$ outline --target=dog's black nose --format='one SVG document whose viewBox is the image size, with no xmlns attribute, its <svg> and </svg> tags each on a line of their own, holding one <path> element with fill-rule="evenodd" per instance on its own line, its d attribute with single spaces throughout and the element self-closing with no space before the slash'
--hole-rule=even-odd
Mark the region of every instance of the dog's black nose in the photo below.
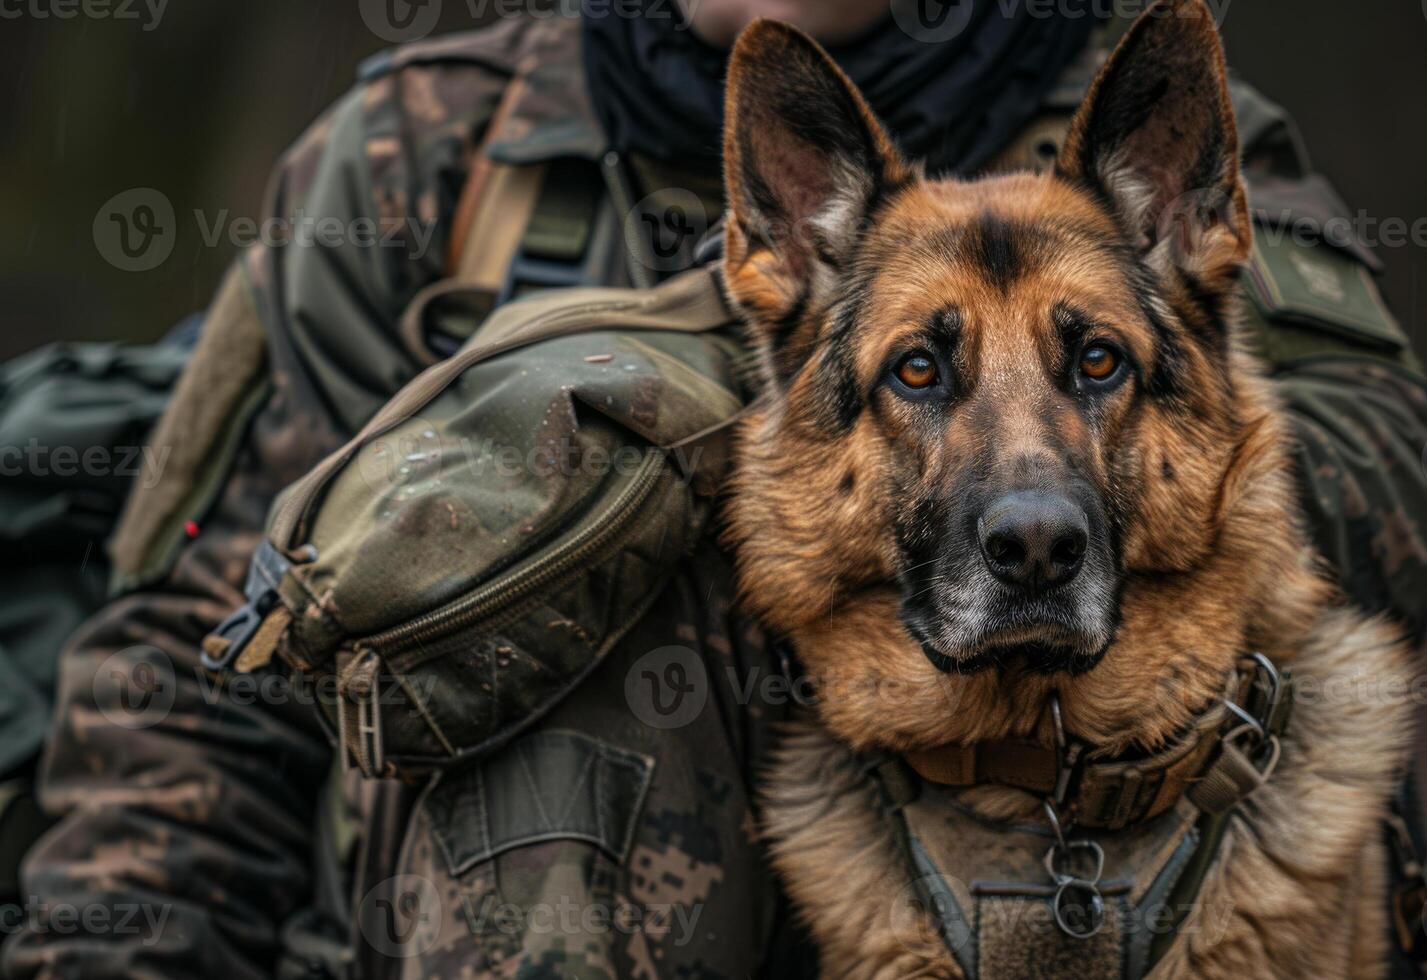
<svg viewBox="0 0 1427 980">
<path fill-rule="evenodd" d="M 1017 491 L 997 499 L 981 515 L 977 527 L 980 546 L 988 567 L 1004 583 L 1033 589 L 1045 589 L 1064 584 L 1074 578 L 1080 569 L 1088 541 L 1088 522 L 1084 511 L 1064 496 L 1035 491 Z"/>
</svg>

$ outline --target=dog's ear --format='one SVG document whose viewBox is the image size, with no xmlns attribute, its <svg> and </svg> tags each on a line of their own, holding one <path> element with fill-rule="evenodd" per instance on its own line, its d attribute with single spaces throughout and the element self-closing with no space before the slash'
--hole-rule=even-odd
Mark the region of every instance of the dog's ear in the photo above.
<svg viewBox="0 0 1427 980">
<path fill-rule="evenodd" d="M 829 295 L 838 267 L 849 257 L 876 201 L 909 176 L 909 171 L 858 91 L 817 43 L 789 25 L 761 19 L 743 30 L 730 57 L 726 95 L 724 147 L 725 182 L 729 216 L 725 247 L 725 266 L 730 294 L 750 320 L 766 353 L 789 368 L 796 359 L 787 348 L 804 346 L 809 338 L 799 336 L 803 313 L 817 308 Z"/>
<path fill-rule="evenodd" d="M 1090 186 L 1107 199 L 1127 231 L 1156 268 L 1165 271 L 1167 262 L 1196 277 L 1203 288 L 1224 289 L 1251 247 L 1251 228 L 1240 169 L 1236 128 L 1227 85 L 1222 48 L 1215 23 L 1203 0 L 1158 0 L 1132 26 L 1100 71 L 1073 121 L 1057 165 L 1059 175 Z"/>
</svg>

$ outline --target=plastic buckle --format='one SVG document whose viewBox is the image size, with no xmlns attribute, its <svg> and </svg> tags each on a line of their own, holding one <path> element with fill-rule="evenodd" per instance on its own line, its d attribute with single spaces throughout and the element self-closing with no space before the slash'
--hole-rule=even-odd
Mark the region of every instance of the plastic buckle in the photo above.
<svg viewBox="0 0 1427 980">
<path fill-rule="evenodd" d="M 608 282 L 620 231 L 616 228 L 613 207 L 607 197 L 598 203 L 583 255 L 576 261 L 562 261 L 529 255 L 522 246 L 510 260 L 501 288 L 497 294 L 493 308 L 498 308 L 530 291 L 601 285 Z"/>
<path fill-rule="evenodd" d="M 259 546 L 250 563 L 244 591 L 247 601 L 221 622 L 211 634 L 228 641 L 222 655 L 214 656 L 205 649 L 201 655 L 201 663 L 204 669 L 215 672 L 226 670 L 240 655 L 257 631 L 267 614 L 278 602 L 277 586 L 291 566 L 288 560 L 265 538 Z"/>
</svg>

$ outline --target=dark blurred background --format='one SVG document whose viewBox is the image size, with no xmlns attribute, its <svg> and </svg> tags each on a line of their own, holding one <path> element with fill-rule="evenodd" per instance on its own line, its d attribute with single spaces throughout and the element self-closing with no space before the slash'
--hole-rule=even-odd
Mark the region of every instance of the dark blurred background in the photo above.
<svg viewBox="0 0 1427 980">
<path fill-rule="evenodd" d="M 273 161 L 315 115 L 351 85 L 358 60 L 390 44 L 367 29 L 355 0 L 17 0 L 0 1 L 0 156 L 0 359 L 58 339 L 154 339 L 187 313 L 205 306 L 234 249 L 226 235 L 207 245 L 203 225 L 260 217 L 264 186 Z M 1218 0 L 1231 66 L 1297 117 L 1317 168 L 1331 178 L 1349 204 L 1377 220 L 1427 221 L 1427 138 L 1422 101 L 1427 94 L 1427 1 L 1379 0 L 1350 4 L 1337 0 Z M 95 245 L 94 220 L 106 200 L 131 188 L 156 188 L 174 204 L 179 237 L 169 258 L 151 271 L 125 272 L 103 259 Z M 1381 283 L 1389 303 L 1421 351 L 1427 351 L 1427 251 L 1407 244 L 1377 249 L 1388 270 Z M 444 0 L 439 23 L 443 31 L 473 27 L 472 9 L 495 11 L 495 4 Z"/>
</svg>

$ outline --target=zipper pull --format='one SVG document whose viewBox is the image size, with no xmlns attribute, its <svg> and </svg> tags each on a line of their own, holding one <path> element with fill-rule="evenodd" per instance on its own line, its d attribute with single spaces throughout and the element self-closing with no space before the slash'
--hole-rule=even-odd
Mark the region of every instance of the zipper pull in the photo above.
<svg viewBox="0 0 1427 980">
<path fill-rule="evenodd" d="M 381 714 L 380 659 L 374 651 L 359 647 L 349 653 L 339 654 L 338 691 L 341 697 L 339 708 L 339 748 L 347 765 L 355 765 L 365 778 L 386 778 Z"/>
<path fill-rule="evenodd" d="M 201 662 L 205 669 L 215 672 L 225 671 L 242 654 L 274 609 L 279 607 L 278 585 L 290 568 L 290 562 L 265 538 L 251 560 L 245 587 L 246 602 L 225 619 L 203 640 Z M 249 658 L 246 664 L 248 670 L 260 665 Z M 275 633 L 271 638 L 274 644 L 277 638 Z"/>
</svg>

